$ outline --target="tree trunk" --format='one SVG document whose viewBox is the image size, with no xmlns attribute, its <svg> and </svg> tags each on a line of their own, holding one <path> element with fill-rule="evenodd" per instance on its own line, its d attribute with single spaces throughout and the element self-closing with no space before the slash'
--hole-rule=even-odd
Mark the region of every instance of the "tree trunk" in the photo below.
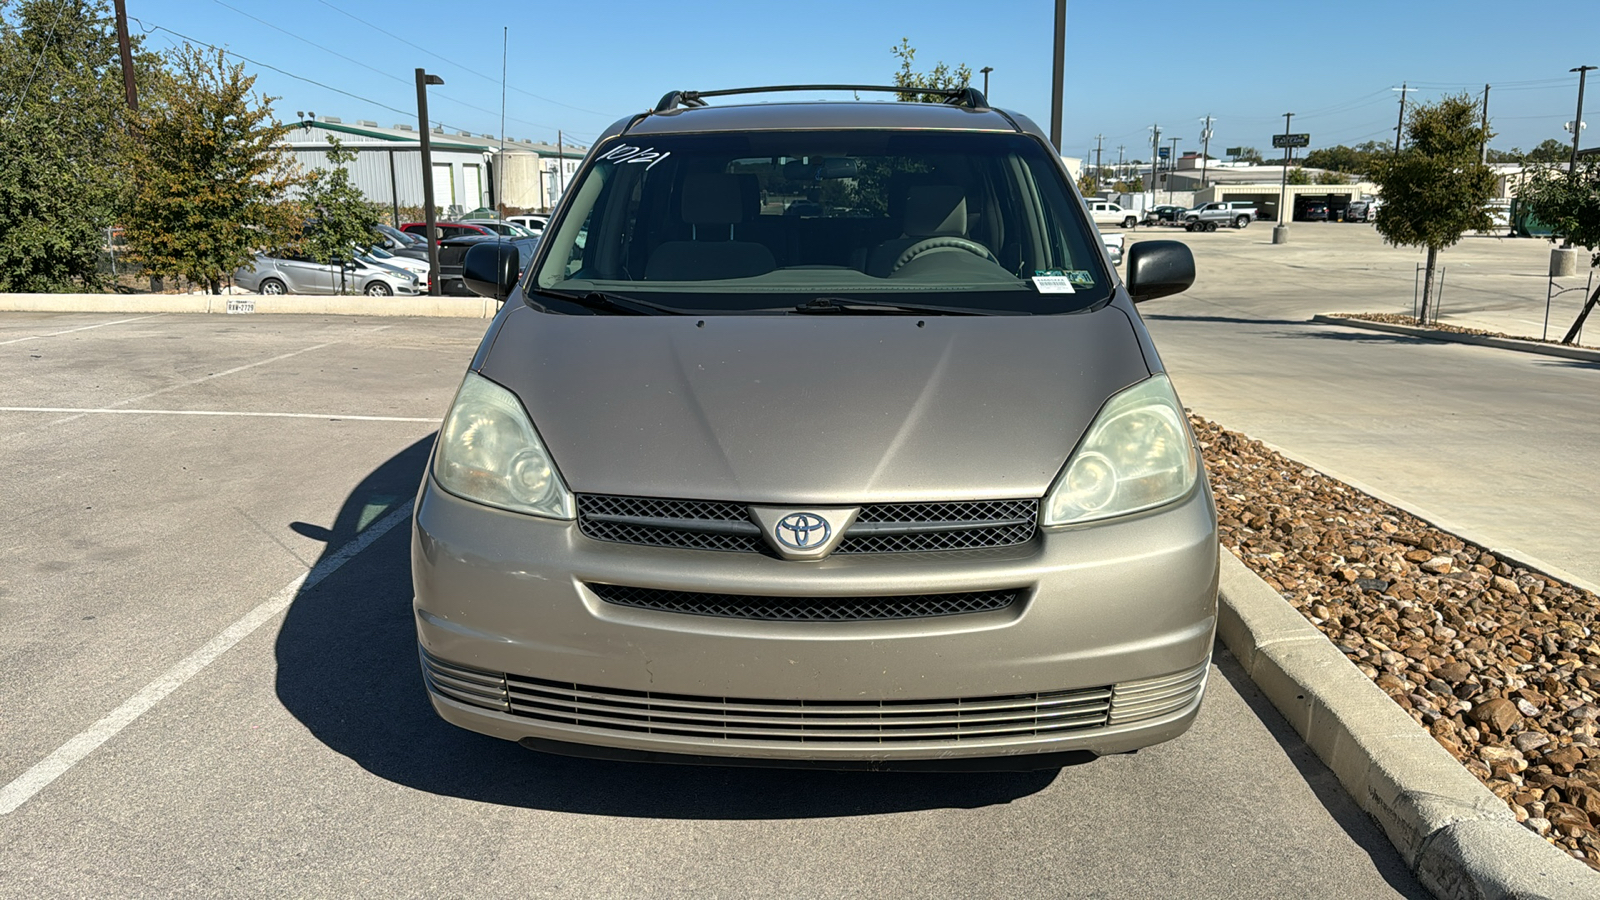
<svg viewBox="0 0 1600 900">
<path fill-rule="evenodd" d="M 1593 295 L 1588 299 L 1572 326 L 1562 340 L 1561 344 L 1573 344 L 1576 340 L 1584 325 L 1586 319 L 1589 314 L 1600 301 L 1600 288 L 1597 288 Z"/>
<path fill-rule="evenodd" d="M 1430 245 L 1427 250 L 1426 267 L 1422 291 L 1419 320 L 1419 325 L 1426 325 L 1429 320 L 1429 312 L 1432 295 L 1438 250 Z"/>
<path fill-rule="evenodd" d="M 221 286 L 220 279 L 214 277 L 209 280 L 210 293 L 215 296 L 221 294 Z"/>
</svg>

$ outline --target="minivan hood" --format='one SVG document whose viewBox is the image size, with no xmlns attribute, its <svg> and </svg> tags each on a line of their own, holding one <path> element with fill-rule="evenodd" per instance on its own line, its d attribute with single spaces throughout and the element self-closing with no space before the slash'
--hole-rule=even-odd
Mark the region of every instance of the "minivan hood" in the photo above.
<svg viewBox="0 0 1600 900">
<path fill-rule="evenodd" d="M 569 487 L 576 492 L 671 498 L 821 505 L 1042 496 L 1107 397 L 1150 375 L 1128 315 L 1113 306 L 1078 314 L 1043 316 L 764 315 L 747 316 L 566 316 L 541 313 L 521 305 L 505 319 L 480 372 L 519 395 Z"/>
</svg>

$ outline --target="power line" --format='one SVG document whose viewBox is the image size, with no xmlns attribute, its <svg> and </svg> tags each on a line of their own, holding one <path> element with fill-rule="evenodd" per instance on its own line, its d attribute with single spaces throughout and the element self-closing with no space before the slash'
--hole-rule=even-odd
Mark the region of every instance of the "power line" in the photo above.
<svg viewBox="0 0 1600 900">
<path fill-rule="evenodd" d="M 405 79 L 329 48 L 220 0 L 211 0 L 216 4 L 322 51 L 407 86 L 411 85 Z M 432 96 L 493 116 L 496 112 L 435 91 Z M 557 126 L 509 117 L 513 121 L 543 129 L 555 129 Z"/>
<path fill-rule="evenodd" d="M 325 0 L 318 0 L 319 3 L 395 40 L 469 73 L 489 81 L 499 83 L 496 78 L 477 71 L 459 62 L 440 55 L 435 52 L 388 31 L 369 21 L 345 10 Z M 620 118 L 611 114 L 579 107 L 533 93 L 513 86 L 511 90 L 542 101 L 573 110 L 611 118 Z"/>
<path fill-rule="evenodd" d="M 40 48 L 33 70 L 11 109 L 7 114 L 7 119 L 20 110 L 40 70 L 45 55 L 53 41 L 55 31 L 61 17 L 67 6 L 73 0 L 61 0 L 58 6 L 54 20 L 44 42 Z"/>
</svg>

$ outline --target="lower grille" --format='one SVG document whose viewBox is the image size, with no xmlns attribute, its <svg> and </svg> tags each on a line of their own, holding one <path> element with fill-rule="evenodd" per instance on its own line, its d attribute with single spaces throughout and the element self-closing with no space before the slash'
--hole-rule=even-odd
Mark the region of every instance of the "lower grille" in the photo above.
<svg viewBox="0 0 1600 900">
<path fill-rule="evenodd" d="M 607 603 L 637 608 L 704 616 L 779 621 L 856 621 L 937 617 L 998 610 L 1011 606 L 1021 594 L 1021 590 L 873 597 L 803 597 L 743 595 L 665 590 L 603 584 L 587 584 L 588 588 Z"/>
<path fill-rule="evenodd" d="M 430 690 L 465 704 L 546 723 L 616 732 L 680 736 L 715 741 L 754 741 L 797 744 L 942 743 L 970 740 L 1062 734 L 1137 722 L 1181 712 L 1194 702 L 1203 688 L 1209 660 L 1186 672 L 1105 687 L 943 700 L 868 701 L 740 699 L 624 690 L 484 671 L 445 662 L 421 650 L 424 675 Z"/>
</svg>

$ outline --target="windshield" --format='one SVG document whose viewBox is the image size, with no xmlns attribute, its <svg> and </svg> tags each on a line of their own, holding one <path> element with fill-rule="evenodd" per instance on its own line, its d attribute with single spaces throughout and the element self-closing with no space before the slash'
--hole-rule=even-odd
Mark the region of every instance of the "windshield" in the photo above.
<svg viewBox="0 0 1600 900">
<path fill-rule="evenodd" d="M 574 295 L 601 292 L 696 312 L 785 311 L 821 298 L 1036 313 L 1079 311 L 1109 297 L 1111 279 L 1102 264 L 1098 239 L 1046 147 L 1026 135 L 950 132 L 805 131 L 661 136 L 645 140 L 623 138 L 604 143 L 570 189 L 574 202 L 545 237 L 550 246 L 528 288 Z"/>
</svg>

